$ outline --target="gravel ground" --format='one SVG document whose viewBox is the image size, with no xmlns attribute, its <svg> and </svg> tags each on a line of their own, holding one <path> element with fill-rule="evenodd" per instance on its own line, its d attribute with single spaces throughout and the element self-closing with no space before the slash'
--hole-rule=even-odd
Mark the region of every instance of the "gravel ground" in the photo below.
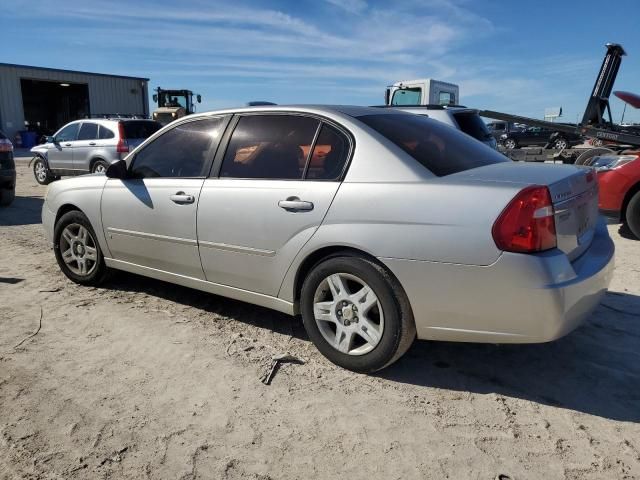
<svg viewBox="0 0 640 480">
<path fill-rule="evenodd" d="M 296 479 L 300 478 L 405 479 L 419 478 L 492 479 L 503 473 L 517 479 L 567 479 L 640 478 L 640 242 L 623 237 L 617 225 L 609 228 L 618 248 L 615 275 L 610 293 L 585 326 L 555 343 L 526 346 L 510 346 L 417 342 L 403 359 L 377 376 L 362 376 L 336 368 L 323 359 L 308 340 L 299 320 L 268 310 L 133 275 L 119 273 L 102 288 L 83 288 L 68 281 L 60 272 L 45 242 L 39 216 L 45 188 L 37 185 L 25 163 L 19 163 L 18 197 L 12 207 L 0 211 L 0 478 L 63 479 L 123 478 L 146 479 Z M 304 365 L 284 364 L 267 387 L 259 380 L 273 356 L 287 352 L 305 360 Z"/>
</svg>

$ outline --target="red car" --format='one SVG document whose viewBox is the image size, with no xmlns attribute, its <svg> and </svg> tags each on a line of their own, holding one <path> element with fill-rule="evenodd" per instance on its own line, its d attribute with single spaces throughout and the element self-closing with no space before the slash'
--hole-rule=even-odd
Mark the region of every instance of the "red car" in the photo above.
<svg viewBox="0 0 640 480">
<path fill-rule="evenodd" d="M 640 239 L 640 151 L 621 155 L 606 155 L 595 159 L 591 164 L 598 171 L 599 193 L 599 209 L 604 215 L 618 222 L 626 224 L 635 237 Z"/>
</svg>

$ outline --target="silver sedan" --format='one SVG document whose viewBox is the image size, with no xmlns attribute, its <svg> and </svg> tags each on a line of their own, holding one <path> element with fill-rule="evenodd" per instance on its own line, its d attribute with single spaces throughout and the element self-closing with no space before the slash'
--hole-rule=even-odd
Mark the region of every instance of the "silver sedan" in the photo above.
<svg viewBox="0 0 640 480">
<path fill-rule="evenodd" d="M 42 212 L 43 223 L 60 268 L 68 278 L 83 285 L 98 285 L 109 269 L 123 270 L 267 307 L 293 315 L 300 314 L 310 338 L 328 360 L 359 373 L 376 371 L 394 362 L 418 339 L 473 342 L 526 343 L 551 341 L 572 331 L 594 310 L 610 283 L 615 248 L 598 213 L 597 186 L 592 170 L 571 165 L 517 164 L 461 132 L 426 118 L 389 109 L 313 106 L 265 106 L 190 115 L 163 128 L 102 175 L 87 175 L 50 184 Z"/>
</svg>

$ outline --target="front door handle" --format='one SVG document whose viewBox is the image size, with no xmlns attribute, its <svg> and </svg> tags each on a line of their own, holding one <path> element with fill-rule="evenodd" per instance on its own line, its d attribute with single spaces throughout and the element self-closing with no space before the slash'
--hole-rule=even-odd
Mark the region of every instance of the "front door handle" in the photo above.
<svg viewBox="0 0 640 480">
<path fill-rule="evenodd" d="M 64 146 L 69 147 L 73 146 L 72 145 L 71 143 L 65 143 Z"/>
<path fill-rule="evenodd" d="M 195 199 L 194 195 L 189 195 L 182 191 L 180 191 L 175 194 L 170 196 L 171 201 L 172 201 L 177 204 L 190 204 L 194 203 Z"/>
<path fill-rule="evenodd" d="M 94 146 L 97 144 L 95 142 L 91 142 L 90 141 L 89 146 Z"/>
<path fill-rule="evenodd" d="M 315 205 L 311 202 L 301 200 L 297 197 L 289 197 L 285 200 L 278 201 L 278 206 L 283 209 L 287 211 L 293 212 L 302 211 L 312 211 Z"/>
</svg>

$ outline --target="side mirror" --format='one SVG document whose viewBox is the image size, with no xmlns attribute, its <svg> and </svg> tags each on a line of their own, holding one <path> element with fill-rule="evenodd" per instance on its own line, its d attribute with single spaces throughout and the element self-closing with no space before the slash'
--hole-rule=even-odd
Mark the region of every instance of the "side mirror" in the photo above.
<svg viewBox="0 0 640 480">
<path fill-rule="evenodd" d="M 154 102 L 157 102 L 158 100 L 158 96 L 157 94 L 153 94 L 153 96 L 152 97 Z"/>
<path fill-rule="evenodd" d="M 45 143 L 50 143 L 54 144 L 57 143 L 55 139 L 55 137 L 51 136 L 46 136 L 45 139 Z"/>
<path fill-rule="evenodd" d="M 107 178 L 126 179 L 128 174 L 127 163 L 123 160 L 117 160 L 109 165 L 105 173 Z"/>
<path fill-rule="evenodd" d="M 200 103 L 201 103 L 201 95 L 199 94 L 195 97 L 197 98 L 197 102 Z"/>
</svg>

